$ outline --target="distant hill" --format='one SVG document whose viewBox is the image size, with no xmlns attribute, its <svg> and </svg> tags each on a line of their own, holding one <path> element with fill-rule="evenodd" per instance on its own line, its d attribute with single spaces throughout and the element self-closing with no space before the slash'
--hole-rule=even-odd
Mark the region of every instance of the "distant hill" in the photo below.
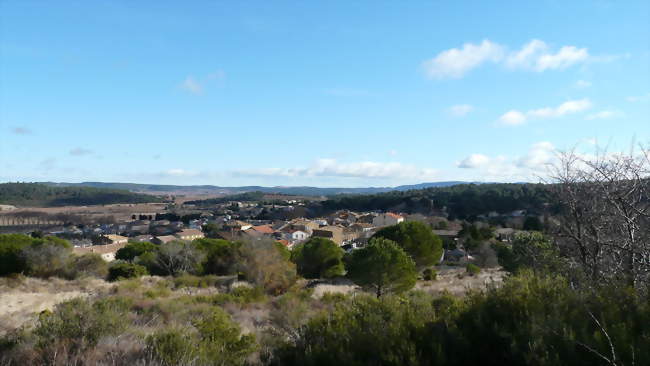
<svg viewBox="0 0 650 366">
<path fill-rule="evenodd" d="M 403 191 L 434 187 L 446 187 L 460 184 L 469 183 L 460 181 L 447 181 L 445 182 L 435 182 L 410 185 L 405 185 L 394 187 L 372 187 L 350 188 L 341 187 L 335 188 L 325 188 L 305 186 L 297 186 L 293 187 L 285 186 L 268 187 L 256 186 L 225 187 L 209 185 L 194 185 L 190 186 L 123 183 L 87 182 L 77 183 L 63 183 L 43 182 L 43 184 L 58 187 L 89 187 L 127 190 L 132 192 L 152 194 L 166 194 L 189 195 L 211 194 L 230 195 L 248 192 L 276 193 L 290 195 L 313 196 L 329 196 L 343 194 L 371 194 L 394 191 Z"/>
<path fill-rule="evenodd" d="M 26 207 L 51 207 L 72 205 L 76 206 L 85 205 L 92 205 L 122 203 L 139 203 L 162 202 L 161 198 L 152 195 L 140 194 L 131 192 L 124 190 L 78 186 L 55 186 L 36 183 L 4 183 L 0 185 L 0 204 L 7 204 Z"/>
</svg>

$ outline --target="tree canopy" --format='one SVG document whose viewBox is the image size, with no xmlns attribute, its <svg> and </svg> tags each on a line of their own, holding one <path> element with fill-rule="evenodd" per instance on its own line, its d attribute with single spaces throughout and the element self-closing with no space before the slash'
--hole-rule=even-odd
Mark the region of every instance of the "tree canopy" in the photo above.
<svg viewBox="0 0 650 366">
<path fill-rule="evenodd" d="M 315 237 L 302 244 L 299 245 L 292 250 L 291 259 L 297 266 L 298 273 L 306 278 L 330 278 L 343 275 L 345 272 L 343 261 L 344 251 L 334 242 L 325 238 Z"/>
<path fill-rule="evenodd" d="M 374 238 L 369 241 L 368 246 L 353 252 L 348 264 L 348 277 L 357 284 L 363 287 L 372 289 L 375 293 L 377 297 L 389 292 L 397 293 L 406 291 L 410 289 L 415 285 L 417 278 L 417 273 L 414 261 L 393 241 L 383 238 Z"/>
<path fill-rule="evenodd" d="M 386 227 L 378 231 L 372 238 L 385 238 L 394 241 L 410 255 L 418 266 L 429 266 L 437 263 L 440 259 L 442 255 L 442 241 L 429 227 L 422 223 L 414 221 L 409 221 Z"/>
</svg>

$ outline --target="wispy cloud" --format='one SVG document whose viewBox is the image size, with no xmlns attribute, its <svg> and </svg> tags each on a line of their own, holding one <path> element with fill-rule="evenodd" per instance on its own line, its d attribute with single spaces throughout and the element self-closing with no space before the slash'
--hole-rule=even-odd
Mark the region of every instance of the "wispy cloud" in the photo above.
<svg viewBox="0 0 650 366">
<path fill-rule="evenodd" d="M 526 113 L 516 110 L 511 110 L 503 114 L 499 119 L 499 124 L 507 126 L 516 126 L 525 124 L 529 118 L 556 118 L 589 110 L 593 105 L 589 99 L 585 98 L 583 99 L 567 101 L 555 107 L 546 107 L 527 111 Z"/>
<path fill-rule="evenodd" d="M 89 155 L 93 153 L 93 151 L 88 149 L 77 147 L 79 148 L 75 148 L 69 151 L 69 154 L 73 156 L 85 156 Z"/>
<path fill-rule="evenodd" d="M 485 155 L 481 154 L 472 154 L 461 161 L 457 163 L 457 167 L 465 169 L 472 169 L 481 167 L 490 162 L 490 158 Z"/>
<path fill-rule="evenodd" d="M 180 85 L 180 88 L 192 94 L 197 95 L 201 95 L 205 92 L 205 88 L 207 84 L 213 83 L 217 81 L 225 79 L 226 75 L 225 71 L 219 69 L 215 71 L 210 73 L 209 73 L 203 77 L 197 78 L 191 75 L 187 76 L 184 80 Z"/>
<path fill-rule="evenodd" d="M 257 177 L 264 176 L 295 177 L 328 177 L 351 178 L 379 178 L 402 179 L 427 180 L 435 179 L 437 172 L 433 169 L 418 167 L 395 162 L 375 162 L 371 161 L 344 163 L 338 161 L 334 159 L 318 159 L 309 167 L 304 168 L 300 167 L 296 168 L 272 168 L 248 170 L 241 170 L 233 173 L 237 176 L 253 176 Z"/>
<path fill-rule="evenodd" d="M 485 39 L 480 44 L 466 43 L 459 48 L 452 48 L 438 53 L 434 58 L 427 60 L 422 63 L 423 70 L 428 77 L 433 79 L 460 78 L 470 71 L 486 63 L 501 64 L 507 68 L 539 72 L 550 70 L 562 70 L 578 64 L 587 62 L 592 60 L 601 62 L 612 61 L 616 59 L 611 57 L 606 59 L 602 56 L 594 57 L 589 54 L 588 49 L 569 45 L 563 46 L 556 50 L 543 41 L 534 39 L 523 45 L 520 49 L 509 51 L 507 46 Z"/>
<path fill-rule="evenodd" d="M 626 98 L 629 102 L 634 102 L 632 103 L 639 102 L 646 102 L 650 101 L 650 93 L 646 93 L 648 94 L 635 96 L 630 96 Z"/>
<path fill-rule="evenodd" d="M 576 88 L 581 89 L 583 89 L 588 88 L 592 86 L 592 83 L 588 81 L 583 80 L 579 80 L 575 82 L 573 86 Z"/>
<path fill-rule="evenodd" d="M 620 111 L 614 110 L 604 110 L 591 114 L 587 115 L 585 118 L 586 120 L 607 119 L 624 116 L 624 113 Z"/>
<path fill-rule="evenodd" d="M 18 135 L 29 135 L 33 134 L 33 131 L 31 129 L 24 127 L 15 127 L 11 129 L 11 132 Z"/>
<path fill-rule="evenodd" d="M 196 80 L 191 76 L 188 76 L 181 84 L 181 88 L 195 95 L 201 95 L 203 92 L 203 86 Z"/>
<path fill-rule="evenodd" d="M 453 116 L 456 117 L 461 117 L 465 116 L 475 109 L 474 108 L 473 106 L 468 104 L 461 104 L 452 106 L 448 109 L 448 113 Z"/>
<path fill-rule="evenodd" d="M 164 177 L 194 177 L 199 175 L 200 173 L 183 169 L 177 168 L 173 168 L 175 169 L 169 169 L 162 172 L 158 173 L 159 176 Z"/>
<path fill-rule="evenodd" d="M 503 59 L 504 51 L 504 47 L 488 40 L 484 40 L 479 44 L 466 43 L 460 48 L 454 48 L 443 51 L 430 60 L 424 61 L 422 65 L 426 74 L 430 78 L 438 79 L 447 78 L 459 78 L 465 75 L 469 71 L 487 62 L 491 62 L 496 63 Z"/>
</svg>

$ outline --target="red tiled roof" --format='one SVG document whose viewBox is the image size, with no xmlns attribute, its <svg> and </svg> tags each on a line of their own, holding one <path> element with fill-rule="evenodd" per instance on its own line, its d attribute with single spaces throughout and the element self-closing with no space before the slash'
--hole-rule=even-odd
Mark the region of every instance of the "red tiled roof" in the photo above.
<svg viewBox="0 0 650 366">
<path fill-rule="evenodd" d="M 266 234 L 271 234 L 274 232 L 273 228 L 269 225 L 261 225 L 259 226 L 253 226 L 252 229 L 258 232 Z"/>
</svg>

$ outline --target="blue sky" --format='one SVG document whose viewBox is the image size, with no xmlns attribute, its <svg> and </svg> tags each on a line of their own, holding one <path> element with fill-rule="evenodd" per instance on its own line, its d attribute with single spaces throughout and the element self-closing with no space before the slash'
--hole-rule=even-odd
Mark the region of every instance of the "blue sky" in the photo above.
<svg viewBox="0 0 650 366">
<path fill-rule="evenodd" d="M 383 186 L 445 180 L 507 181 L 535 180 L 553 160 L 556 152 L 576 147 L 586 153 L 601 145 L 612 151 L 629 149 L 631 143 L 650 143 L 650 1 L 326 1 L 191 1 L 0 1 L 0 181 L 108 181 L 175 184 L 365 186 Z"/>
</svg>

